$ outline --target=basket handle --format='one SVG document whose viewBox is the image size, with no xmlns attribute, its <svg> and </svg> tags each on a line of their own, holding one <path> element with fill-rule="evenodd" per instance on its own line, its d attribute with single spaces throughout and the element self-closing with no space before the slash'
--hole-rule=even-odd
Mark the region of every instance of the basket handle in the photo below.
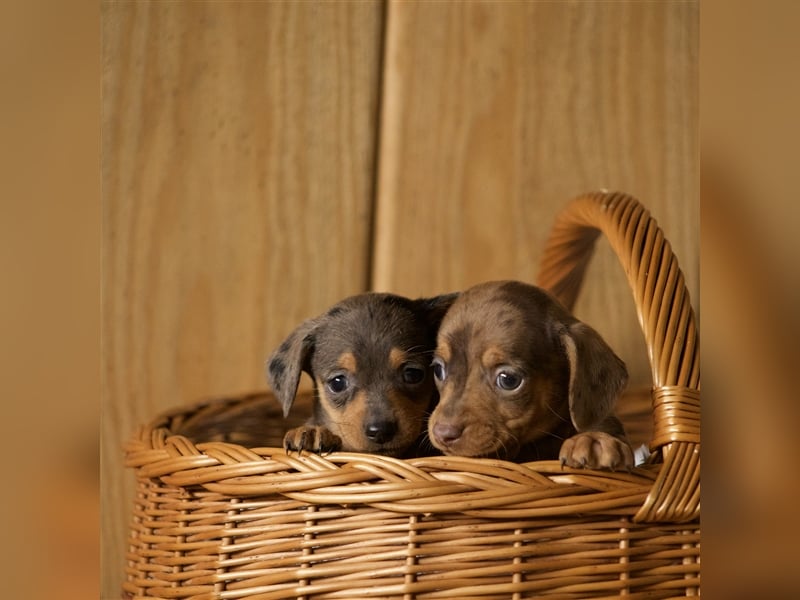
<svg viewBox="0 0 800 600">
<path fill-rule="evenodd" d="M 573 310 L 598 235 L 604 234 L 621 263 L 633 293 L 639 320 L 647 346 L 653 381 L 654 436 L 650 447 L 662 450 L 664 463 L 650 493 L 634 518 L 636 522 L 689 521 L 699 517 L 700 497 L 700 412 L 698 331 L 685 282 L 676 258 L 656 221 L 636 198 L 622 193 L 599 192 L 581 195 L 570 202 L 557 217 L 545 247 L 537 284 L 550 291 L 569 309 Z"/>
</svg>

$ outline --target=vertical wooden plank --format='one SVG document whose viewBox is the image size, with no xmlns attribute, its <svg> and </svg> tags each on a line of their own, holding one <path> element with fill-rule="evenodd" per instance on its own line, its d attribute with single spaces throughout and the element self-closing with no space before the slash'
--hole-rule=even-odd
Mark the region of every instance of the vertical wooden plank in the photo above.
<svg viewBox="0 0 800 600">
<path fill-rule="evenodd" d="M 119 597 L 133 476 L 122 467 L 121 447 L 134 428 L 166 408 L 207 397 L 264 388 L 263 360 L 297 322 L 320 311 L 341 297 L 367 288 L 383 6 L 377 3 L 270 2 L 192 3 L 107 3 L 103 4 L 103 127 L 102 148 L 104 301 L 103 530 L 103 597 Z"/>
<path fill-rule="evenodd" d="M 554 216 L 567 200 L 583 192 L 602 188 L 623 190 L 639 197 L 659 220 L 682 263 L 694 299 L 698 293 L 697 48 L 697 4 L 693 2 L 390 2 L 388 9 L 373 283 L 376 289 L 418 295 L 461 289 L 483 280 L 510 278 L 535 281 L 541 251 Z M 597 327 L 627 361 L 635 382 L 649 381 L 649 369 L 631 295 L 619 265 L 606 244 L 601 242 L 575 313 Z"/>
</svg>

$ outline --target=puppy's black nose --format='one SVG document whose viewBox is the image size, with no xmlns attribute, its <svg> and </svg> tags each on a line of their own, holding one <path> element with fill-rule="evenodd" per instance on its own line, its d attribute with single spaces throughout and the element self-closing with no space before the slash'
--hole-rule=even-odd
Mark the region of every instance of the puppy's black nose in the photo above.
<svg viewBox="0 0 800 600">
<path fill-rule="evenodd" d="M 397 423 L 394 421 L 375 421 L 366 424 L 364 432 L 367 438 L 377 443 L 384 443 L 392 439 L 397 432 Z"/>
<path fill-rule="evenodd" d="M 434 425 L 433 430 L 433 434 L 437 441 L 444 445 L 450 445 L 460 438 L 463 432 L 463 427 L 447 423 L 443 423 L 439 422 Z"/>
</svg>

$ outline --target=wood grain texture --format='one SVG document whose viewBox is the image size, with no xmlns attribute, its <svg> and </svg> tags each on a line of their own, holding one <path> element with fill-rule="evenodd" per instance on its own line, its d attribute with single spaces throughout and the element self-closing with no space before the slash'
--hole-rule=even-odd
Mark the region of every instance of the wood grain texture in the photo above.
<svg viewBox="0 0 800 600">
<path fill-rule="evenodd" d="M 373 284 L 376 289 L 418 295 L 457 290 L 484 280 L 511 278 L 535 282 L 540 254 L 555 214 L 568 200 L 581 193 L 602 188 L 623 190 L 638 197 L 659 221 L 680 260 L 693 298 L 698 297 L 697 33 L 698 11 L 696 2 L 391 2 L 388 7 Z M 618 262 L 603 239 L 599 244 L 575 313 L 596 327 L 627 362 L 634 382 L 650 381 L 645 346 L 635 315 L 633 299 Z"/>
<path fill-rule="evenodd" d="M 134 477 L 121 464 L 121 446 L 136 427 L 168 408 L 202 398 L 264 388 L 263 360 L 294 326 L 343 297 L 367 289 L 383 9 L 378 3 L 108 3 L 103 4 L 103 98 L 102 179 L 104 202 L 104 317 L 103 514 L 104 598 L 118 598 Z"/>
</svg>

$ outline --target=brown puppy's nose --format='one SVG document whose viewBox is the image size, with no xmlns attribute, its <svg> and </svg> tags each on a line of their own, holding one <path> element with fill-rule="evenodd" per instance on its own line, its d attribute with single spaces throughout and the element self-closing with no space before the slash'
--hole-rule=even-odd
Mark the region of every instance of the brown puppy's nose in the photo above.
<svg viewBox="0 0 800 600">
<path fill-rule="evenodd" d="M 374 421 L 366 424 L 364 431 L 367 438 L 377 443 L 384 443 L 392 439 L 397 432 L 397 423 L 394 421 L 385 421 Z"/>
<path fill-rule="evenodd" d="M 433 434 L 437 441 L 444 445 L 450 445 L 460 438 L 463 432 L 463 427 L 447 423 L 443 423 L 439 422 L 434 425 L 433 430 Z"/>
</svg>

